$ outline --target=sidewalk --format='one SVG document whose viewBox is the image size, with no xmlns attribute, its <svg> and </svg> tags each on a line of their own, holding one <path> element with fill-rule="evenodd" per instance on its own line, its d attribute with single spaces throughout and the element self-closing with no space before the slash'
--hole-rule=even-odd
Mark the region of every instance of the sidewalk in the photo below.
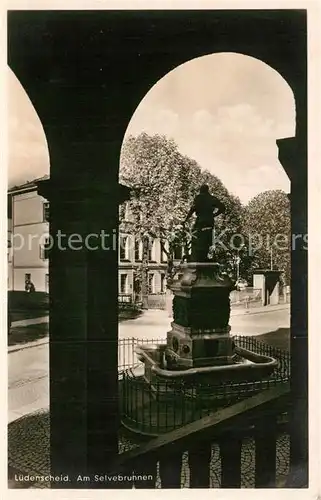
<svg viewBox="0 0 321 500">
<path fill-rule="evenodd" d="M 36 318 L 32 318 L 15 321 L 13 321 L 11 325 L 12 327 L 25 326 L 36 324 L 38 324 L 45 323 L 49 321 L 49 315 L 45 315 L 47 316 L 44 316 Z"/>
<path fill-rule="evenodd" d="M 155 310 L 151 309 L 143 312 L 143 314 L 134 319 L 130 319 L 126 321 L 119 323 L 119 338 L 139 336 L 138 337 L 146 336 L 144 329 L 153 329 L 153 337 L 157 338 L 164 335 L 164 332 L 172 320 L 172 318 L 164 311 Z M 239 316 L 250 316 L 260 314 L 272 313 L 278 311 L 289 310 L 291 304 L 276 304 L 278 305 L 260 306 L 248 309 L 244 308 L 231 308 L 231 318 Z M 49 342 L 49 336 L 34 341 L 13 345 L 8 347 L 8 353 L 17 351 L 45 344 Z M 21 327 L 46 323 L 49 321 L 49 316 L 39 317 L 40 318 L 27 319 L 13 322 L 11 327 Z"/>
<path fill-rule="evenodd" d="M 290 308 L 290 304 L 284 303 L 285 304 L 280 304 L 264 306 L 251 307 L 251 306 L 247 309 L 244 307 L 241 308 L 237 307 L 233 308 L 233 305 L 231 308 L 231 317 L 234 316 L 242 315 L 247 314 L 257 314 L 273 312 L 283 310 L 287 310 Z"/>
<path fill-rule="evenodd" d="M 46 343 L 48 342 L 49 315 L 42 317 L 25 319 L 12 322 L 10 334 L 8 336 L 8 353 L 18 351 Z"/>
</svg>

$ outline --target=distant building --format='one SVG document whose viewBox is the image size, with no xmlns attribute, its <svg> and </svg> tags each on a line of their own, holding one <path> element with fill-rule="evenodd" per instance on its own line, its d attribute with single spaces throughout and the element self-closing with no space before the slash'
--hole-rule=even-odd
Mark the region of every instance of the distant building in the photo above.
<svg viewBox="0 0 321 500">
<path fill-rule="evenodd" d="M 31 280 L 35 287 L 36 291 L 49 292 L 48 255 L 47 245 L 49 240 L 46 236 L 49 232 L 49 202 L 37 193 L 37 180 L 9 189 L 8 194 L 8 290 L 25 290 L 26 280 Z M 134 277 L 138 275 L 142 259 L 142 242 L 138 240 L 130 233 L 122 230 L 122 223 L 119 238 L 119 293 L 121 300 L 136 300 L 139 293 Z M 150 245 L 149 254 L 148 275 L 149 291 L 151 306 L 156 305 L 157 299 L 166 292 L 166 279 L 167 255 L 162 251 L 159 239 L 155 239 Z M 124 203 L 120 208 L 120 219 L 125 222 L 128 215 L 128 206 Z M 175 257 L 178 261 L 182 258 L 181 249 L 177 249 Z"/>
<path fill-rule="evenodd" d="M 45 246 L 45 236 L 49 230 L 48 224 L 49 208 L 49 203 L 42 197 L 38 195 L 35 181 L 11 188 L 8 192 L 8 229 L 10 233 L 10 239 L 8 247 L 8 286 L 9 290 L 24 290 L 26 280 L 31 280 L 35 287 L 36 291 L 49 291 L 48 258 Z"/>
</svg>

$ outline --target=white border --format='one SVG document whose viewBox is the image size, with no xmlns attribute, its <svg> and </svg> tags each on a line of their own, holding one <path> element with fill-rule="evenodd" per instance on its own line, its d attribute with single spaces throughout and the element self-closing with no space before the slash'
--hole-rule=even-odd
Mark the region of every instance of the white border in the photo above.
<svg viewBox="0 0 321 500">
<path fill-rule="evenodd" d="M 321 469 L 320 396 L 321 379 L 320 375 L 321 323 L 319 292 L 321 281 L 321 240 L 318 232 L 321 191 L 321 160 L 320 150 L 321 124 L 320 116 L 321 104 L 321 40 L 320 36 L 321 28 L 320 1 L 260 0 L 251 1 L 193 0 L 149 0 L 90 0 L 69 0 L 66 8 L 66 0 L 29 0 L 8 0 L 2 5 L 1 28 L 2 41 L 0 48 L 4 70 L 1 75 L 6 75 L 6 11 L 20 9 L 63 10 L 130 9 L 134 10 L 145 9 L 153 10 L 160 9 L 273 9 L 285 9 L 302 8 L 308 10 L 308 35 L 309 45 L 308 52 L 309 70 L 308 85 L 309 107 L 309 141 L 309 167 L 308 171 L 309 207 L 308 225 L 309 233 L 309 361 L 310 433 L 310 488 L 303 490 L 277 490 L 278 499 L 289 498 L 294 499 L 316 499 L 321 497 L 321 482 L 319 478 Z M 195 499 L 200 493 L 194 490 L 152 490 L 133 490 L 129 491 L 101 490 L 8 490 L 6 482 L 6 442 L 4 442 L 2 458 L 1 490 L 4 498 L 43 499 L 43 498 L 72 499 L 106 498 L 110 494 L 118 498 L 124 498 L 131 494 L 142 500 L 150 500 L 151 494 L 156 497 L 179 497 Z M 6 245 L 1 245 L 0 271 L 2 300 L 1 313 L 2 338 L 3 344 L 1 351 L 1 379 L 4 384 L 1 393 L 1 408 L 6 408 L 7 400 L 7 383 L 6 286 L 7 282 L 6 277 L 7 260 Z M 0 80 L 2 98 L 1 103 L 2 128 L 0 153 L 4 167 L 0 169 L 1 191 L 0 199 L 1 203 L 0 228 L 3 242 L 7 239 L 6 224 L 6 202 L 7 176 L 6 172 L 7 146 L 6 136 L 3 132 L 6 128 L 6 82 L 3 76 Z M 273 498 L 276 494 L 275 490 L 211 490 L 201 490 L 202 498 L 214 498 L 218 500 L 228 498 L 245 498 L 249 500 L 259 498 Z M 1 415 L 1 422 L 6 436 L 7 416 L 5 410 Z"/>
</svg>

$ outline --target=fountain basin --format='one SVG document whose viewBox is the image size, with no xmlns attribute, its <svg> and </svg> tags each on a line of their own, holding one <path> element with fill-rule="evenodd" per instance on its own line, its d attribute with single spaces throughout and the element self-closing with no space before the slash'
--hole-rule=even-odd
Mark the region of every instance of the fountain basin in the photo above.
<svg viewBox="0 0 321 500">
<path fill-rule="evenodd" d="M 159 344 L 153 345 L 141 345 L 136 347 L 137 358 L 145 364 L 145 379 L 149 382 L 155 382 L 159 379 L 176 380 L 184 380 L 193 382 L 197 381 L 207 383 L 220 382 L 226 380 L 232 381 L 236 380 L 241 381 L 247 381 L 258 380 L 269 376 L 274 370 L 279 362 L 275 359 L 268 356 L 255 353 L 242 347 L 236 346 L 232 357 L 230 363 L 222 365 L 206 366 L 180 369 L 179 367 L 175 368 L 175 353 L 169 349 L 167 345 Z M 171 369 L 169 369 L 165 357 L 172 359 Z"/>
</svg>

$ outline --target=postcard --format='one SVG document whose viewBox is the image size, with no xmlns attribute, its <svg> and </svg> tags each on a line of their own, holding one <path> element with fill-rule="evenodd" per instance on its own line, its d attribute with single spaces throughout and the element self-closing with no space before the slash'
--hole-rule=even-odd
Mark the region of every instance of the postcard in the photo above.
<svg viewBox="0 0 321 500">
<path fill-rule="evenodd" d="M 9 494 L 18 489 L 40 496 L 39 489 L 70 498 L 111 490 L 116 494 L 135 494 L 135 490 L 192 490 L 216 494 L 264 489 L 285 496 L 290 488 L 315 499 L 318 490 L 312 463 L 318 464 L 317 438 L 311 446 L 311 434 L 318 431 L 316 401 L 310 394 L 318 375 L 310 375 L 317 351 L 310 329 L 314 294 L 309 292 L 308 259 L 308 177 L 314 145 L 308 151 L 308 119 L 313 119 L 308 108 L 314 63 L 307 67 L 312 48 L 310 7 L 293 4 L 252 8 L 209 5 L 169 8 L 98 5 L 7 9 L 7 119 L 8 141 L 6 293 L 8 386 L 7 455 Z"/>
</svg>

